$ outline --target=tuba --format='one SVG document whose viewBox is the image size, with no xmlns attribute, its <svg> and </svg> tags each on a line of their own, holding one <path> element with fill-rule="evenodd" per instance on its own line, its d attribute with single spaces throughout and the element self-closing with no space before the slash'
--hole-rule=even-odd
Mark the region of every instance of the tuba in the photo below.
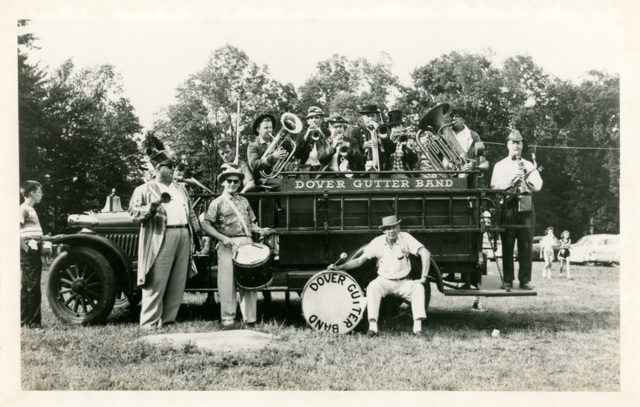
<svg viewBox="0 0 640 407">
<path fill-rule="evenodd" d="M 260 171 L 260 175 L 264 178 L 270 179 L 278 176 L 293 157 L 296 149 L 296 144 L 287 136 L 301 133 L 303 126 L 301 120 L 293 113 L 286 112 L 281 117 L 281 123 L 282 127 L 276 136 L 269 145 L 267 149 L 261 158 L 264 159 L 275 151 L 282 149 L 287 150 L 287 155 L 274 164 L 270 171 L 264 170 Z"/>
<path fill-rule="evenodd" d="M 454 171 L 459 170 L 470 161 L 466 156 L 466 152 L 458 142 L 451 127 L 452 122 L 446 122 L 444 116 L 449 110 L 449 103 L 442 103 L 437 105 L 426 113 L 420 120 L 416 137 L 416 144 L 435 169 L 439 171 Z"/>
</svg>

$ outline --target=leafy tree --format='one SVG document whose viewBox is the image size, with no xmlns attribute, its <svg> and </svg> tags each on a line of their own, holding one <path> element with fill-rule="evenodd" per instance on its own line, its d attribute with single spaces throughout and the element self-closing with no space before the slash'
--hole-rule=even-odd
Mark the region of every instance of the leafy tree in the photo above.
<svg viewBox="0 0 640 407">
<path fill-rule="evenodd" d="M 364 58 L 352 60 L 337 54 L 326 60 L 320 61 L 317 65 L 317 72 L 300 87 L 300 102 L 303 113 L 309 106 L 318 106 L 330 112 L 340 111 L 346 108 L 354 109 L 365 104 L 376 104 L 385 108 L 391 103 L 392 99 L 404 91 L 396 75 L 391 72 L 392 60 L 388 54 L 382 52 L 380 62 L 372 63 Z"/>
<path fill-rule="evenodd" d="M 189 77 L 177 90 L 178 102 L 165 110 L 163 118 L 154 123 L 154 128 L 164 134 L 164 138 L 190 167 L 194 174 L 207 184 L 214 186 L 219 164 L 217 150 L 221 140 L 235 141 L 236 132 L 240 133 L 240 158 L 246 160 L 246 151 L 248 143 L 253 139 L 252 124 L 255 117 L 263 112 L 271 112 L 278 120 L 281 113 L 297 110 L 297 96 L 293 85 L 280 83 L 272 78 L 266 66 L 259 66 L 250 60 L 248 56 L 236 47 L 227 45 L 212 52 L 207 64 L 203 69 Z M 237 105 L 240 101 L 240 116 L 237 115 Z"/>
<path fill-rule="evenodd" d="M 76 71 L 72 62 L 68 61 L 50 74 L 28 61 L 28 50 L 34 47 L 35 37 L 31 34 L 20 34 L 18 41 L 20 175 L 21 181 L 28 179 L 41 180 L 45 191 L 41 212 L 45 229 L 58 229 L 63 227 L 68 213 L 80 213 L 90 209 L 101 209 L 112 188 L 116 188 L 119 195 L 129 197 L 140 178 L 139 165 L 141 159 L 134 136 L 142 129 L 128 99 L 122 96 L 122 78 L 108 65 Z"/>
</svg>

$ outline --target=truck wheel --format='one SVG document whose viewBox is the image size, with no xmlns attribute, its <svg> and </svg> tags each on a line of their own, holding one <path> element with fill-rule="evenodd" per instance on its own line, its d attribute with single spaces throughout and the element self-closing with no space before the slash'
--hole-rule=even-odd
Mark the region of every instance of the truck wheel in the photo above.
<svg viewBox="0 0 640 407">
<path fill-rule="evenodd" d="M 48 284 L 48 300 L 53 313 L 65 323 L 82 325 L 100 323 L 104 321 L 113 308 L 117 293 L 115 277 L 110 265 L 104 256 L 94 249 L 83 247 L 79 247 L 71 250 L 57 257 L 51 267 Z"/>
</svg>

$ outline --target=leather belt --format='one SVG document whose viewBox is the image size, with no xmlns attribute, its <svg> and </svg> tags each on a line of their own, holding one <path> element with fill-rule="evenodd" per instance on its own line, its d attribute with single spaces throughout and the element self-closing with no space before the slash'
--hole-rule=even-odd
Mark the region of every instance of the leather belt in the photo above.
<svg viewBox="0 0 640 407">
<path fill-rule="evenodd" d="M 387 280 L 397 282 L 407 280 L 409 280 L 409 277 L 407 276 L 402 278 L 396 279 L 392 279 L 386 278 Z"/>
<path fill-rule="evenodd" d="M 183 224 L 185 225 L 167 225 L 166 228 L 185 228 L 189 225 Z"/>
</svg>

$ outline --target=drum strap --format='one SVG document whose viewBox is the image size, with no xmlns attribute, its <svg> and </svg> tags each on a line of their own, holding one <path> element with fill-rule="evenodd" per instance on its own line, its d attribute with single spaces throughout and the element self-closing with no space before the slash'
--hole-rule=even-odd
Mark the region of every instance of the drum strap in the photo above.
<svg viewBox="0 0 640 407">
<path fill-rule="evenodd" d="M 246 236 L 250 237 L 252 235 L 251 234 L 239 211 L 236 206 L 227 196 L 223 195 L 221 195 L 223 199 L 225 199 L 237 216 L 239 221 L 241 224 L 246 234 Z"/>
</svg>

